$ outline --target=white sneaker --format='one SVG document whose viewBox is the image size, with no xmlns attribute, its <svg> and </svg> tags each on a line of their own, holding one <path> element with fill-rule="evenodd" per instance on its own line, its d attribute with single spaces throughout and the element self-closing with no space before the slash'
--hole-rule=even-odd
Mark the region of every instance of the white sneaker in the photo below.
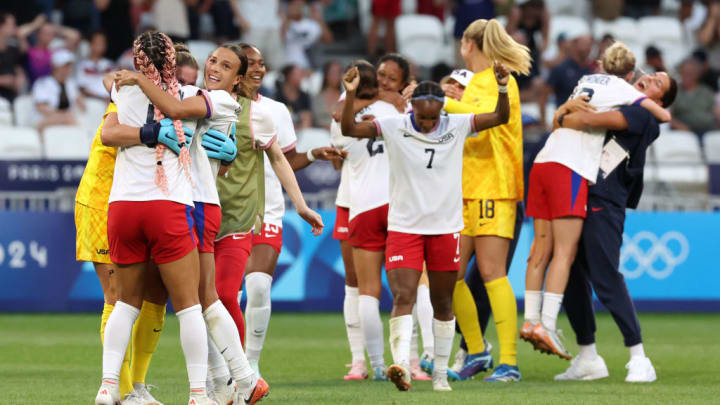
<svg viewBox="0 0 720 405">
<path fill-rule="evenodd" d="M 110 382 L 103 380 L 95 399 L 95 405 L 119 405 L 121 404 L 119 388 L 118 384 Z"/>
<path fill-rule="evenodd" d="M 233 395 L 235 394 L 236 386 L 231 378 L 226 384 L 213 384 L 213 390 L 208 390 L 209 394 L 209 397 L 220 405 L 232 405 L 233 401 Z"/>
<path fill-rule="evenodd" d="M 454 359 L 453 365 L 450 367 L 450 371 L 451 370 L 457 374 L 463 368 L 465 359 L 469 353 L 461 348 L 459 348 L 455 354 Z"/>
<path fill-rule="evenodd" d="M 434 373 L 432 377 L 433 391 L 453 391 L 448 382 L 447 373 Z"/>
<path fill-rule="evenodd" d="M 578 356 L 577 356 L 571 360 L 571 364 L 566 371 L 555 376 L 554 380 L 558 381 L 577 380 L 587 381 L 605 378 L 609 376 L 608 370 L 603 358 L 599 355 L 592 359 L 588 359 Z"/>
<path fill-rule="evenodd" d="M 192 394 L 189 399 L 188 404 L 189 405 L 219 405 L 217 402 L 209 398 L 206 393 L 201 393 L 203 394 Z"/>
<path fill-rule="evenodd" d="M 625 382 L 654 382 L 657 378 L 655 370 L 649 358 L 636 356 L 637 357 L 631 357 L 630 361 L 626 365 L 626 369 L 628 369 L 628 373 Z"/>
</svg>

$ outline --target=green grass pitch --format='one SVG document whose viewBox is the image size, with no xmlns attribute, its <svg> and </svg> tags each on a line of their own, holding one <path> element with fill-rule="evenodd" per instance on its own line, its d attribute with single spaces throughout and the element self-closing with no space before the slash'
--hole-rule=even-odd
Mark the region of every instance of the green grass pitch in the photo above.
<svg viewBox="0 0 720 405">
<path fill-rule="evenodd" d="M 613 320 L 604 313 L 598 317 L 598 348 L 610 370 L 610 378 L 592 382 L 554 382 L 551 377 L 567 368 L 568 362 L 534 352 L 528 344 L 519 341 L 518 356 L 524 382 L 505 384 L 487 384 L 480 379 L 452 383 L 453 393 L 433 393 L 430 382 L 414 382 L 411 392 L 398 392 L 392 384 L 367 381 L 342 381 L 350 357 L 341 314 L 273 314 L 261 362 L 261 370 L 272 389 L 264 404 L 552 404 L 720 404 L 720 326 L 718 314 L 640 314 L 646 351 L 655 364 L 659 380 L 651 384 L 634 385 L 623 382 L 628 354 Z M 98 331 L 99 315 L 53 315 L 0 315 L 0 404 L 64 405 L 91 404 L 100 382 L 101 375 L 101 350 Z M 160 387 L 152 393 L 167 405 L 187 404 L 186 373 L 179 343 L 177 318 L 168 315 L 163 333 L 148 374 L 148 383 Z M 487 338 L 495 345 L 493 353 L 497 361 L 496 337 L 492 326 Z M 568 338 L 568 348 L 573 353 L 578 352 L 573 338 Z M 560 327 L 570 330 L 564 315 Z M 386 344 L 386 359 L 390 365 L 390 354 Z"/>
</svg>

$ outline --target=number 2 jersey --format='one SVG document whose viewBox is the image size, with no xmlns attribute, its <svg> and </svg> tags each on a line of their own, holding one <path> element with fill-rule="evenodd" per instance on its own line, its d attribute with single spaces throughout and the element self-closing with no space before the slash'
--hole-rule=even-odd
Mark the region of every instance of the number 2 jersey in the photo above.
<svg viewBox="0 0 720 405">
<path fill-rule="evenodd" d="M 388 220 L 388 231 L 427 235 L 436 235 L 460 232 L 464 227 L 462 215 L 462 197 L 463 148 L 466 138 L 475 132 L 473 114 L 456 114 L 442 115 L 436 128 L 431 133 L 422 133 L 414 127 L 412 113 L 381 118 L 375 120 L 378 136 L 385 140 L 389 161 L 389 179 L 390 201 Z"/>
<path fill-rule="evenodd" d="M 552 132 L 545 145 L 537 155 L 535 163 L 555 162 L 566 166 L 593 184 L 595 184 L 600 164 L 605 136 L 605 130 L 585 132 L 567 128 L 558 128 Z M 604 112 L 619 108 L 620 106 L 640 103 L 646 96 L 624 80 L 615 76 L 604 74 L 584 75 L 579 81 L 571 97 L 574 98 L 583 95 L 590 97 L 589 103 L 596 108 L 598 112 Z"/>
</svg>

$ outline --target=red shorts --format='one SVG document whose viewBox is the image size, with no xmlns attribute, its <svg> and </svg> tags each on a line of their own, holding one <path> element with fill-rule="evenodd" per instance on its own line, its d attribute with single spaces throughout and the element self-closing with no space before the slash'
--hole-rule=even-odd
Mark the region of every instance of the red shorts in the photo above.
<svg viewBox="0 0 720 405">
<path fill-rule="evenodd" d="M 460 233 L 455 233 L 436 235 L 425 235 L 388 231 L 387 245 L 385 254 L 387 271 L 398 268 L 410 268 L 419 271 L 423 271 L 423 262 L 427 262 L 427 271 L 458 271 L 460 258 Z"/>
<path fill-rule="evenodd" d="M 154 200 L 150 201 L 117 201 L 110 203 L 108 214 L 108 235 L 110 250 L 110 256 L 113 263 L 120 264 L 130 264 L 146 262 L 152 257 L 155 262 L 159 264 L 169 263 L 184 257 L 196 247 L 197 239 L 193 228 L 192 207 L 176 202 L 165 200 Z"/>
<path fill-rule="evenodd" d="M 564 165 L 553 162 L 533 164 L 530 174 L 527 206 L 526 213 L 530 217 L 549 220 L 568 216 L 586 218 L 587 212 L 588 185 L 587 180 Z"/>
<path fill-rule="evenodd" d="M 397 18 L 401 13 L 401 0 L 372 0 L 372 15 L 378 17 Z"/>
<path fill-rule="evenodd" d="M 338 206 L 336 208 L 336 216 L 334 229 L 333 234 L 333 238 L 339 240 L 349 240 L 349 225 L 348 221 L 349 213 L 349 208 Z"/>
<path fill-rule="evenodd" d="M 264 244 L 269 245 L 279 254 L 281 253 L 282 245 L 282 227 L 280 226 L 265 223 L 262 232 L 259 234 L 252 234 L 252 246 L 260 245 Z"/>
<path fill-rule="evenodd" d="M 222 214 L 220 205 L 198 202 L 194 202 L 194 207 L 192 214 L 196 235 L 198 236 L 197 245 L 199 253 L 210 253 L 214 252 L 215 239 L 218 233 L 221 224 Z"/>
<path fill-rule="evenodd" d="M 386 247 L 389 203 L 384 205 L 359 214 L 350 221 L 349 228 L 349 242 L 353 247 L 371 251 L 384 251 Z"/>
</svg>

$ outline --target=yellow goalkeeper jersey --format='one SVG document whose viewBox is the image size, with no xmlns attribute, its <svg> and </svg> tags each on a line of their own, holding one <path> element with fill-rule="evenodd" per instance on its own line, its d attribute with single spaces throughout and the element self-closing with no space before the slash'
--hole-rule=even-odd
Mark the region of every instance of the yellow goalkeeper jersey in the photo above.
<svg viewBox="0 0 720 405">
<path fill-rule="evenodd" d="M 110 103 L 107 108 L 102 121 L 96 132 L 92 143 L 88 160 L 76 194 L 75 202 L 97 209 L 108 210 L 108 201 L 113 179 L 117 150 L 115 147 L 103 146 L 101 139 L 101 135 L 107 114 L 118 111 L 114 103 Z"/>
<path fill-rule="evenodd" d="M 521 111 L 518 85 L 511 75 L 508 85 L 508 93 L 510 105 L 510 117 L 508 123 L 479 132 L 477 137 L 468 138 L 465 144 L 463 158 L 463 198 L 476 200 L 483 199 L 511 200 L 518 201 L 523 199 L 524 191 L 523 168 L 523 149 Z M 465 90 L 461 102 L 447 97 L 445 109 L 448 113 L 487 113 L 496 110 L 498 87 L 492 67 L 474 75 Z"/>
</svg>

